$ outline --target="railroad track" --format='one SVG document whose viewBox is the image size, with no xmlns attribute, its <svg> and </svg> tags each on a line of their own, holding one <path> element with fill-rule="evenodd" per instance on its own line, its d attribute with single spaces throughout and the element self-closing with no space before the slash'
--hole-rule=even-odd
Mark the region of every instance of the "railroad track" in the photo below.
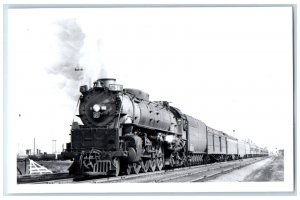
<svg viewBox="0 0 300 200">
<path fill-rule="evenodd" d="M 251 159 L 231 161 L 227 162 L 217 163 L 210 164 L 197 166 L 181 168 L 151 173 L 151 175 L 147 173 L 148 174 L 142 174 L 129 176 L 109 178 L 107 180 L 103 179 L 88 181 L 94 183 L 142 183 L 177 182 L 201 182 L 222 174 L 227 173 L 233 170 L 255 163 L 265 158 L 251 158 Z"/>
<path fill-rule="evenodd" d="M 175 182 L 198 182 L 205 181 L 209 179 L 234 170 L 254 163 L 266 158 L 267 157 L 262 157 L 258 158 L 251 158 L 243 160 L 239 160 L 217 163 L 187 167 L 171 169 L 160 171 L 144 173 L 120 176 L 116 177 L 97 177 L 89 178 L 75 177 L 64 175 L 64 177 L 60 175 L 56 174 L 48 174 L 48 176 L 45 175 L 43 181 L 43 177 L 29 179 L 18 182 L 19 183 L 45 184 L 54 184 L 77 183 L 152 183 Z M 51 175 L 54 177 L 51 179 Z"/>
</svg>

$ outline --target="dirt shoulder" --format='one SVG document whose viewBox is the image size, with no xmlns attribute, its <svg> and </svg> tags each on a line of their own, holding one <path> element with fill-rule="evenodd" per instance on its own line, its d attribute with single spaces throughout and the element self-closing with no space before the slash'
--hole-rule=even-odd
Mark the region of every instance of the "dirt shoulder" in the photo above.
<svg viewBox="0 0 300 200">
<path fill-rule="evenodd" d="M 276 181 L 284 181 L 284 161 L 283 157 L 273 157 L 272 160 L 272 162 L 268 165 L 255 170 L 250 174 L 246 177 L 245 177 L 244 181 L 251 182 L 257 182 Z"/>
<path fill-rule="evenodd" d="M 268 157 L 268 158 L 245 167 L 233 171 L 215 178 L 216 179 L 209 180 L 209 182 L 258 182 L 267 181 L 265 182 L 272 181 L 284 181 L 284 161 L 283 157 Z"/>
</svg>

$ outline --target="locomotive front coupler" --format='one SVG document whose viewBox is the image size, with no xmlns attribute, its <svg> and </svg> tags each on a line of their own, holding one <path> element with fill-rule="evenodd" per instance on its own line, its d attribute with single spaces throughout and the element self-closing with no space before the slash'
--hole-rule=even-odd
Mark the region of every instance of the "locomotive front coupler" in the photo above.
<svg viewBox="0 0 300 200">
<path fill-rule="evenodd" d="M 128 156 L 128 152 L 126 151 L 121 150 L 111 151 L 104 151 L 93 149 L 90 150 L 85 152 L 84 151 L 82 152 L 81 153 L 82 158 L 95 158 L 93 154 L 93 156 L 90 155 L 95 153 L 99 155 L 95 157 L 98 157 L 95 159 L 102 160 L 113 160 L 113 158 L 121 158 L 119 159 L 127 158 Z M 89 155 L 88 157 L 86 156 Z"/>
<path fill-rule="evenodd" d="M 122 160 L 126 160 L 128 157 L 128 152 L 119 150 L 113 151 L 106 151 L 95 149 L 91 149 L 91 150 L 84 152 L 83 151 L 80 155 L 80 159 L 78 159 L 77 163 L 79 164 L 79 168 L 81 168 L 82 175 L 87 176 L 109 175 L 112 175 L 120 173 L 119 172 L 120 162 L 118 165 L 118 162 Z"/>
</svg>

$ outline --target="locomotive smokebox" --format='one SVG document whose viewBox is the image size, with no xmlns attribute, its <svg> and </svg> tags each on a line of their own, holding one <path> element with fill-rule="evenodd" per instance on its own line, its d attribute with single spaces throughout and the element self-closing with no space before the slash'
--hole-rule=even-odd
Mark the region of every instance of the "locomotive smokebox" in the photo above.
<svg viewBox="0 0 300 200">
<path fill-rule="evenodd" d="M 95 83 L 95 86 L 98 87 L 104 87 L 109 88 L 109 85 L 114 84 L 115 84 L 116 80 L 117 79 L 111 78 L 100 78 L 102 79 L 98 79 Z"/>
</svg>

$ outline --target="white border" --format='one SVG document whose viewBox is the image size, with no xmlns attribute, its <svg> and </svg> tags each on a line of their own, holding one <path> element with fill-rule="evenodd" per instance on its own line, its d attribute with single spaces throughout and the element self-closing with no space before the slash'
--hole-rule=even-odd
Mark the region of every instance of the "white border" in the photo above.
<svg viewBox="0 0 300 200">
<path fill-rule="evenodd" d="M 83 185 L 35 185 L 34 187 L 31 185 L 16 185 L 16 187 L 9 187 L 8 193 L 56 193 L 66 193 L 66 191 L 73 193 L 95 193 L 96 190 L 99 193 L 115 193 L 116 189 L 120 192 L 128 193 L 129 192 L 199 192 L 215 192 L 215 188 L 221 189 L 218 192 L 274 192 L 293 191 L 293 187 L 284 183 L 272 183 L 271 186 L 266 183 L 259 183 L 232 183 L 228 184 L 220 183 L 198 183 L 197 185 L 189 184 L 152 184 L 147 187 L 143 184 L 106 184 L 90 185 L 87 187 L 83 187 Z M 186 2 L 178 1 L 143 1 L 143 3 L 159 4 L 170 3 L 175 4 L 177 3 L 192 4 L 206 3 L 211 4 L 224 4 L 224 1 L 184 1 Z M 278 4 L 297 3 L 297 1 L 274 1 L 268 1 L 230 1 L 226 1 L 226 4 L 236 3 L 239 4 L 248 4 L 263 3 Z M 43 1 L 43 4 L 47 3 L 56 4 L 64 4 L 69 1 Z M 102 3 L 114 4 L 123 3 L 122 1 L 100 1 Z M 17 3 L 24 4 L 24 1 L 18 0 L 8 1 L 4 3 Z M 142 4 L 138 1 L 126 1 L 127 4 Z M 92 3 L 99 3 L 99 1 L 94 1 L 89 0 L 84 2 L 85 4 Z M 36 0 L 34 1 L 26 1 L 26 3 L 33 3 L 40 4 L 42 3 Z M 71 5 L 75 3 L 82 3 L 82 1 L 75 0 Z M 3 13 L 3 6 L 1 10 Z"/>
</svg>

